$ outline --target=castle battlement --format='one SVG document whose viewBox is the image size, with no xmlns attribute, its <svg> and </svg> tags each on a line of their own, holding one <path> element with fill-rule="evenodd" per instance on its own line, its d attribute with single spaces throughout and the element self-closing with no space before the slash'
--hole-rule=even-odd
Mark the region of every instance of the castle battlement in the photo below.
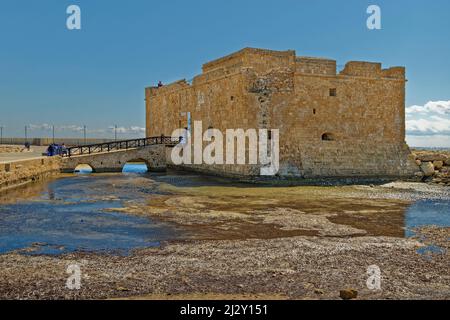
<svg viewBox="0 0 450 320">
<path fill-rule="evenodd" d="M 268 73 L 276 69 L 290 69 L 294 72 L 300 74 L 322 76 L 344 76 L 374 78 L 398 79 L 405 80 L 405 67 L 394 67 L 386 69 L 382 69 L 382 63 L 359 61 L 351 61 L 346 63 L 344 69 L 339 73 L 337 73 L 337 64 L 336 60 L 324 58 L 296 56 L 295 50 L 279 51 L 251 48 L 245 48 L 239 51 L 221 58 L 205 63 L 202 69 L 202 74 L 195 76 L 193 81 L 193 85 L 204 83 L 246 71 L 250 69 L 260 74 Z M 166 85 L 161 88 L 153 87 L 147 88 L 151 95 L 163 94 L 169 91 L 178 90 L 189 88 L 190 84 L 184 79 Z"/>
</svg>

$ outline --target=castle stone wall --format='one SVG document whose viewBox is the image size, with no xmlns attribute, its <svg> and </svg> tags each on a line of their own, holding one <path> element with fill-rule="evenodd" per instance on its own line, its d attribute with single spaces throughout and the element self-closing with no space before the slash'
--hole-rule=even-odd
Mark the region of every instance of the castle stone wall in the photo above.
<svg viewBox="0 0 450 320">
<path fill-rule="evenodd" d="M 295 56 L 295 51 L 274 51 L 249 48 L 203 65 L 203 73 L 195 78 L 192 84 L 182 80 L 161 88 L 146 88 L 147 136 L 170 135 L 175 129 L 188 127 L 186 114 L 190 113 L 191 121 L 203 120 L 203 132 L 209 128 L 219 129 L 224 132 L 228 129 L 280 129 L 280 175 L 305 178 L 326 177 L 393 177 L 413 175 L 417 169 L 405 140 L 405 69 L 401 67 L 382 69 L 381 63 L 361 62 L 349 62 L 340 73 L 336 73 L 336 60 Z M 259 174 L 259 166 L 219 165 L 215 166 L 197 165 L 196 170 L 234 175 L 250 176 Z"/>
</svg>

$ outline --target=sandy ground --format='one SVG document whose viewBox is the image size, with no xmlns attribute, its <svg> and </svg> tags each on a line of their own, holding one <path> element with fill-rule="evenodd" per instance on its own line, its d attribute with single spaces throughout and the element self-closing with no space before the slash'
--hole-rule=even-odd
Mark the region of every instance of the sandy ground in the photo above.
<svg viewBox="0 0 450 320">
<path fill-rule="evenodd" d="M 185 240 L 162 243 L 161 247 L 137 250 L 126 256 L 78 253 L 55 256 L 32 256 L 15 253 L 0 255 L 0 299 L 109 299 L 113 298 L 144 299 L 339 299 L 339 290 L 352 288 L 358 291 L 358 299 L 450 299 L 449 240 L 450 228 L 427 227 L 419 230 L 416 239 L 404 239 L 404 210 L 414 199 L 448 199 L 449 188 L 402 182 L 379 186 L 261 188 L 242 188 L 230 186 L 176 187 L 171 184 L 150 185 L 147 179 L 136 179 L 134 185 L 113 182 L 110 187 L 117 191 L 123 188 L 131 192 L 140 192 L 144 186 L 169 193 L 155 195 L 144 201 L 126 203 L 125 208 L 113 208 L 106 210 L 134 215 L 146 216 L 176 224 L 188 232 Z M 72 264 L 79 264 L 82 273 L 80 290 L 66 289 L 67 267 Z M 368 267 L 377 265 L 381 271 L 381 290 L 371 290 L 367 287 Z M 439 251 L 420 252 L 428 246 L 438 247 Z"/>
</svg>

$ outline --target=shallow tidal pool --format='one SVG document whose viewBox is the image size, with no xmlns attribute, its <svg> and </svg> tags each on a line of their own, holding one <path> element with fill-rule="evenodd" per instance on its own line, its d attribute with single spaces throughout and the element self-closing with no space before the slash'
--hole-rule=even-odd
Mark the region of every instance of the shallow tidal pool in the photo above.
<svg viewBox="0 0 450 320">
<path fill-rule="evenodd" d="M 227 180 L 182 173 L 170 172 L 166 174 L 117 174 L 69 175 L 47 182 L 30 186 L 0 196 L 0 254 L 15 251 L 26 254 L 59 254 L 77 251 L 120 254 L 128 254 L 131 250 L 159 245 L 164 241 L 227 239 L 257 239 L 299 236 L 338 237 L 373 236 L 408 237 L 415 236 L 414 228 L 433 225 L 450 228 L 450 199 L 446 196 L 420 195 L 413 191 L 402 191 L 377 187 L 373 188 L 362 186 L 348 187 L 292 187 L 258 186 L 231 182 Z"/>
</svg>

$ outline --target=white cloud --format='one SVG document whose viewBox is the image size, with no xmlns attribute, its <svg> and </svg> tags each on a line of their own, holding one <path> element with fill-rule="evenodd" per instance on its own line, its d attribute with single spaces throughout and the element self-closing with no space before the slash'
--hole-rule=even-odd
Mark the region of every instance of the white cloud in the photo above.
<svg viewBox="0 0 450 320">
<path fill-rule="evenodd" d="M 84 126 L 76 125 L 64 125 L 60 126 L 54 126 L 54 130 L 60 132 L 65 132 L 80 133 L 84 132 Z M 130 127 L 117 127 L 117 133 L 122 134 L 140 134 L 145 133 L 145 128 L 140 127 L 136 126 L 132 126 Z M 113 132 L 116 128 L 112 126 L 107 128 L 94 128 L 86 127 L 86 132 L 90 134 L 105 134 Z M 27 126 L 29 130 L 34 131 L 53 131 L 53 126 L 48 124 L 43 124 L 30 124 Z"/>
<path fill-rule="evenodd" d="M 433 113 L 443 115 L 450 115 L 450 100 L 448 101 L 430 101 L 423 106 L 414 105 L 406 108 L 406 112 L 408 115 L 419 114 L 424 114 Z"/>
<path fill-rule="evenodd" d="M 145 128 L 134 126 L 130 126 L 132 127 L 117 127 L 117 133 L 124 134 L 136 134 L 145 133 Z M 109 127 L 110 130 L 114 131 L 115 129 L 115 127 Z"/>
<path fill-rule="evenodd" d="M 84 129 L 82 126 L 72 125 L 68 125 L 66 126 L 62 126 L 56 127 L 56 130 L 65 131 L 77 132 L 81 132 L 85 130 Z"/>
<path fill-rule="evenodd" d="M 408 133 L 414 135 L 414 134 L 418 135 L 429 134 L 429 135 L 436 134 L 450 134 L 450 119 L 448 119 L 436 116 L 432 116 L 430 119 L 426 119 L 408 120 L 406 123 L 406 129 Z"/>
<path fill-rule="evenodd" d="M 31 124 L 27 126 L 29 130 L 52 130 L 52 126 L 48 124 Z"/>
<path fill-rule="evenodd" d="M 430 101 L 422 106 L 414 105 L 406 108 L 406 130 L 408 135 L 413 136 L 432 136 L 439 135 L 443 136 L 450 135 L 450 101 Z"/>
</svg>

